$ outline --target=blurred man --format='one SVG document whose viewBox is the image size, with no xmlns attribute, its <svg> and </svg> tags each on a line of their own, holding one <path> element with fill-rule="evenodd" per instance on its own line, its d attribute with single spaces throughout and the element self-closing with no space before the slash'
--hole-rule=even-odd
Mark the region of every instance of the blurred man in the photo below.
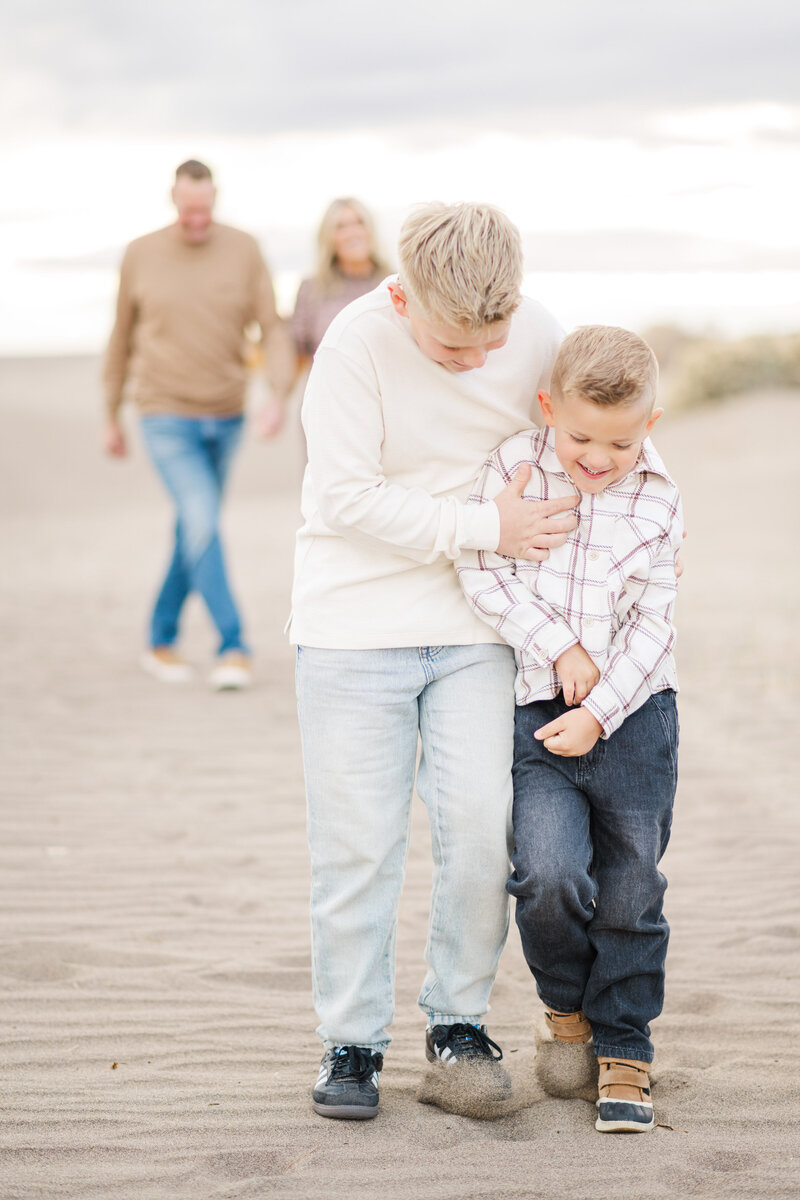
<svg viewBox="0 0 800 1200">
<path fill-rule="evenodd" d="M 217 689 L 246 687 L 252 678 L 250 656 L 238 608 L 229 585 L 219 530 L 220 507 L 226 478 L 243 430 L 246 377 L 243 349 L 244 329 L 255 321 L 261 326 L 271 397 L 258 417 L 259 431 L 269 436 L 279 430 L 294 374 L 294 353 L 288 332 L 277 315 L 271 278 L 254 237 L 214 221 L 215 186 L 208 166 L 191 159 L 177 168 L 172 197 L 178 215 L 175 223 L 132 241 L 122 261 L 116 317 L 105 364 L 106 417 L 105 450 L 118 458 L 127 453 L 126 438 L 118 417 L 123 398 L 130 391 L 140 410 L 142 437 L 155 467 L 175 506 L 175 529 L 173 553 L 154 606 L 142 666 L 163 682 L 185 682 L 194 673 L 177 651 L 180 614 L 190 591 L 201 595 L 221 639 L 209 683 Z"/>
</svg>

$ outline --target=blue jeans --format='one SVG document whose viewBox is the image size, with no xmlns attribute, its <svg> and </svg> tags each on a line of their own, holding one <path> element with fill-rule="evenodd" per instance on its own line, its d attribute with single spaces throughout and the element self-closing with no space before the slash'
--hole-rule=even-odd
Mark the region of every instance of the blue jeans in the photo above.
<svg viewBox="0 0 800 1200">
<path fill-rule="evenodd" d="M 369 650 L 297 649 L 298 705 L 306 780 L 312 875 L 311 906 L 314 1003 L 320 1020 L 318 1031 L 326 1046 L 355 1044 L 383 1052 L 390 1042 L 387 1029 L 393 1018 L 397 911 L 405 868 L 414 781 L 429 814 L 434 871 L 425 959 L 428 967 L 418 1002 L 431 1023 L 478 1022 L 488 1009 L 488 998 L 508 928 L 508 900 L 505 889 L 509 867 L 514 661 L 512 649 L 502 644 Z"/>
<path fill-rule="evenodd" d="M 649 1022 L 661 1012 L 669 928 L 662 911 L 666 881 L 657 866 L 668 844 L 677 778 L 678 723 L 674 691 L 655 693 L 606 740 L 600 739 L 587 755 L 573 758 L 554 756 L 533 736 L 534 731 L 568 710 L 562 696 L 516 709 L 514 770 L 514 869 L 507 891 L 516 898 L 516 917 L 525 956 L 544 1004 L 564 1013 L 582 1009 L 592 1026 L 595 1054 L 653 1061 Z"/>
<path fill-rule="evenodd" d="M 231 461 L 242 435 L 244 417 L 216 418 L 186 418 L 168 415 L 154 415 L 141 418 L 141 428 L 144 442 L 154 465 L 175 504 L 176 516 L 173 554 L 152 613 L 150 635 L 151 646 L 171 646 L 177 638 L 181 610 L 190 591 L 202 596 L 220 637 L 219 654 L 231 650 L 245 650 L 239 613 L 229 586 L 218 526 L 222 496 Z"/>
</svg>

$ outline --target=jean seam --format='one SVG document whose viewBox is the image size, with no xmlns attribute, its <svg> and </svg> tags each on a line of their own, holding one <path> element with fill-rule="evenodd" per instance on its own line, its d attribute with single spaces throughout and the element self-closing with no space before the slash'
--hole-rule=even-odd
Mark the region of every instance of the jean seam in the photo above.
<svg viewBox="0 0 800 1200">
<path fill-rule="evenodd" d="M 444 859 L 440 825 L 439 800 L 439 768 L 430 741 L 427 749 L 423 741 L 423 756 L 429 757 L 431 766 L 432 795 L 429 802 L 424 802 L 428 813 L 433 859 L 440 864 L 439 878 L 435 880 L 431 893 L 429 912 L 429 927 L 425 950 L 425 959 L 429 966 L 433 941 L 440 937 L 439 929 L 434 924 L 437 912 L 439 894 L 441 889 L 442 877 L 441 865 Z M 422 730 L 424 717 L 429 703 L 424 688 L 418 700 L 420 736 Z M 434 980 L 430 987 L 420 996 L 420 1004 L 424 1005 L 438 984 L 438 980 Z"/>
<path fill-rule="evenodd" d="M 675 731 L 673 733 L 672 721 L 662 709 L 656 698 L 657 693 L 651 697 L 653 701 L 652 707 L 658 715 L 658 720 L 665 742 L 673 778 L 677 773 L 677 760 L 676 756 L 677 740 L 677 718 Z"/>
</svg>

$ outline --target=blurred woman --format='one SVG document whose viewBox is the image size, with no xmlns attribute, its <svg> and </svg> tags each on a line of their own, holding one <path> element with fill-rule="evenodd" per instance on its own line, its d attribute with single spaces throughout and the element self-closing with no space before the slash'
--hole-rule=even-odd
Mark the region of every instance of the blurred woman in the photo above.
<svg viewBox="0 0 800 1200">
<path fill-rule="evenodd" d="M 334 199 L 324 214 L 317 235 L 318 256 L 316 274 L 300 283 L 294 313 L 291 319 L 291 330 L 302 366 L 307 366 L 333 317 L 349 303 L 372 289 L 391 273 L 391 269 L 377 252 L 373 222 L 368 210 L 356 199 L 349 197 Z"/>
</svg>

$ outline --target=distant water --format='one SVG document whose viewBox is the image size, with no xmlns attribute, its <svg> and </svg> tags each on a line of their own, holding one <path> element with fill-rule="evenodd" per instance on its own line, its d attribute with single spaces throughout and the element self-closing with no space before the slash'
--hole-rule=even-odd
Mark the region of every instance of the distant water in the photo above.
<svg viewBox="0 0 800 1200">
<path fill-rule="evenodd" d="M 755 332 L 800 331 L 800 272 L 569 272 L 540 272 L 526 277 L 525 292 L 543 302 L 567 329 L 583 323 L 621 324 L 641 331 L 656 323 L 671 323 L 692 331 L 737 336 Z M 117 278 L 114 271 L 42 267 L 15 267 L 4 276 L 0 298 L 0 355 L 92 354 L 102 352 L 112 323 Z M 275 282 L 280 310 L 289 314 L 300 276 L 292 272 L 278 272 Z"/>
</svg>

